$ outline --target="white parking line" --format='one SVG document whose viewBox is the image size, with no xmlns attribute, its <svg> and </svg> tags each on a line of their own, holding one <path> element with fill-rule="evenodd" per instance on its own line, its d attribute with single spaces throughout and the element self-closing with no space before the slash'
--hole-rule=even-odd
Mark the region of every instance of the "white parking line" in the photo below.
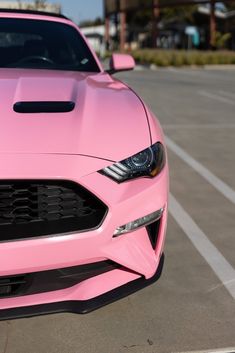
<svg viewBox="0 0 235 353">
<path fill-rule="evenodd" d="M 233 94 L 233 93 L 221 90 L 218 92 L 223 95 L 233 99 L 234 101 L 235 99 L 235 94 Z"/>
<path fill-rule="evenodd" d="M 186 152 L 168 137 L 166 135 L 166 141 L 168 148 L 187 164 L 206 180 L 216 189 L 222 194 L 230 201 L 234 204 L 235 204 L 235 191 L 229 186 L 227 184 L 217 177 L 205 167 L 200 163 L 197 161 Z"/>
<path fill-rule="evenodd" d="M 136 71 L 144 71 L 147 69 L 142 65 L 136 65 L 135 70 Z"/>
<path fill-rule="evenodd" d="M 235 300 L 235 270 L 227 261 L 215 246 L 211 242 L 186 211 L 182 207 L 174 197 L 173 195 L 170 195 L 170 202 L 169 209 L 171 214 L 175 220 L 181 228 L 191 241 L 198 251 L 204 258 L 233 298 Z"/>
<path fill-rule="evenodd" d="M 169 67 L 164 70 L 166 71 L 182 75 L 183 74 L 191 76 L 195 76 L 196 75 L 197 77 L 200 72 L 199 69 L 190 69 L 192 70 L 185 68 L 187 69 L 178 68 L 178 69 L 173 67 Z"/>
<path fill-rule="evenodd" d="M 172 130 L 179 129 L 228 129 L 235 128 L 235 123 L 222 123 L 204 124 L 185 124 L 179 123 L 181 124 L 162 124 L 163 129 L 174 129 Z"/>
<path fill-rule="evenodd" d="M 214 350 L 210 350 L 198 351 L 194 351 L 180 352 L 183 353 L 235 353 L 235 346 L 234 348 L 230 348 L 222 349 L 222 350 L 220 349 L 216 350 L 216 349 Z"/>
<path fill-rule="evenodd" d="M 223 97 L 216 94 L 213 94 L 206 91 L 201 90 L 197 92 L 199 93 L 198 94 L 204 97 L 212 99 L 218 101 L 228 104 L 233 105 L 235 105 L 235 101 L 228 98 Z"/>
</svg>

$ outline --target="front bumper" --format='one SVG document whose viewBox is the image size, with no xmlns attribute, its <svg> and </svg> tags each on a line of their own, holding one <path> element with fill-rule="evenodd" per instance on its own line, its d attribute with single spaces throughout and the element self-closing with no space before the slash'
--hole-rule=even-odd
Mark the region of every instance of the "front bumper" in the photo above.
<svg viewBox="0 0 235 353">
<path fill-rule="evenodd" d="M 5 277 L 82 265 L 111 260 L 120 267 L 110 271 L 85 280 L 68 288 L 36 294 L 18 296 L 0 299 L 0 319 L 61 311 L 80 312 L 88 312 L 122 297 L 150 284 L 160 277 L 163 264 L 163 250 L 165 237 L 167 216 L 168 182 L 168 170 L 166 166 L 162 173 L 154 179 L 140 179 L 119 185 L 104 176 L 92 171 L 87 168 L 87 172 L 81 171 L 81 166 L 87 158 L 79 156 L 69 156 L 40 155 L 36 156 L 17 156 L 17 165 L 11 162 L 11 156 L 7 156 L 7 167 L 1 175 L 1 179 L 53 179 L 70 180 L 80 184 L 100 198 L 109 207 L 109 212 L 101 227 L 92 231 L 81 233 L 61 234 L 50 237 L 42 237 L 26 240 L 0 243 L 0 278 Z M 118 227 L 162 208 L 164 208 L 155 248 L 153 248 L 146 228 L 142 228 L 136 231 L 113 239 L 114 230 Z M 107 162 L 95 159 L 94 169 L 98 170 L 106 166 Z M 32 169 L 32 160 L 35 165 Z"/>
<path fill-rule="evenodd" d="M 66 312 L 67 313 L 82 314 L 86 314 L 116 301 L 134 293 L 156 282 L 161 276 L 164 264 L 164 254 L 163 254 L 156 272 L 153 277 L 147 280 L 143 277 L 137 279 L 131 282 L 125 284 L 99 296 L 89 300 L 79 301 L 68 301 L 37 305 L 0 310 L 0 321 L 6 320 L 17 319 L 36 316 L 37 315 L 44 315 L 60 313 Z"/>
</svg>

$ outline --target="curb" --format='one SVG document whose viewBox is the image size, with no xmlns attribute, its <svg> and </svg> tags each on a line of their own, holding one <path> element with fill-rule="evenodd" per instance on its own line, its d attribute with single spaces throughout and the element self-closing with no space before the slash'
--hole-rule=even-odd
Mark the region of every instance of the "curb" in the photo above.
<svg viewBox="0 0 235 353">
<path fill-rule="evenodd" d="M 138 65 L 137 63 L 135 70 L 138 71 L 143 71 L 147 70 L 154 71 L 167 69 L 168 70 L 179 70 L 183 69 L 200 70 L 224 70 L 232 71 L 235 70 L 235 65 L 209 65 L 199 66 L 191 65 L 178 67 L 172 66 L 161 67 L 154 64 L 147 65 Z"/>
</svg>

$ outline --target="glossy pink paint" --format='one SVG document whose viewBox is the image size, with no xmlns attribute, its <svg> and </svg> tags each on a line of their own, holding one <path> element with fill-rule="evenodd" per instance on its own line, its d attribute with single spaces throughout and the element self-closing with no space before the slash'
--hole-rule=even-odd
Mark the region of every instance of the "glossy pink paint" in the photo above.
<svg viewBox="0 0 235 353">
<path fill-rule="evenodd" d="M 41 294 L 0 300 L 0 309 L 72 300 L 86 300 L 116 288 L 141 276 L 151 278 L 156 271 L 164 246 L 166 227 L 168 199 L 168 165 L 157 178 L 149 179 L 143 178 L 121 184 L 116 183 L 96 172 L 114 163 L 135 154 L 158 141 L 164 144 L 163 134 L 158 121 L 133 92 L 125 85 L 106 74 L 97 59 L 101 72 L 96 74 L 41 70 L 11 69 L 0 69 L 0 101 L 5 103 L 1 105 L 0 126 L 0 137 L 1 179 L 50 179 L 71 180 L 82 185 L 99 197 L 109 208 L 109 212 L 103 224 L 99 229 L 84 233 L 60 234 L 55 236 L 11 242 L 0 243 L 0 276 L 6 276 L 80 265 L 108 259 L 120 264 L 123 268 L 92 278 L 68 289 Z M 156 251 L 152 248 L 145 228 L 113 239 L 114 230 L 119 226 L 156 211 L 164 207 L 163 216 Z M 19 114 L 14 112 L 12 108 L 17 101 L 50 100 L 56 101 L 71 100 L 77 105 L 72 113 L 52 114 Z M 2 17 L 28 18 L 62 22 L 77 27 L 67 20 L 43 16 L 12 14 L 1 14 Z M 113 61 L 115 70 L 134 66 L 134 61 L 128 56 L 122 57 L 115 55 Z"/>
<path fill-rule="evenodd" d="M 112 79 L 108 74 L 102 73 L 93 75 L 67 72 L 54 72 L 47 70 L 34 70 L 0 69 L 0 101 L 4 102 L 0 119 L 1 128 L 0 133 L 0 153 L 51 153 L 80 154 L 100 157 L 112 160 L 120 160 L 147 147 L 150 143 L 147 118 L 142 105 L 136 95 L 123 84 Z M 56 114 L 18 114 L 13 111 L 13 104 L 20 101 L 36 101 L 41 101 L 45 100 L 58 101 L 73 100 L 76 106 L 73 112 Z M 130 131 L 132 138 L 132 143 L 130 143 Z"/>
<path fill-rule="evenodd" d="M 110 62 L 110 69 L 119 72 L 117 71 L 122 71 L 133 70 L 135 66 L 135 62 L 134 58 L 130 55 L 126 54 L 112 54 L 112 56 Z"/>
</svg>

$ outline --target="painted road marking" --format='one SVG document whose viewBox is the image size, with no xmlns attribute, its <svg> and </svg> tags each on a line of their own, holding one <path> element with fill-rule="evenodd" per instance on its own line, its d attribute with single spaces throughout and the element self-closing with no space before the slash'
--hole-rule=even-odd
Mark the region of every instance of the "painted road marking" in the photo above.
<svg viewBox="0 0 235 353">
<path fill-rule="evenodd" d="M 234 269 L 219 251 L 211 242 L 199 227 L 190 216 L 183 208 L 174 197 L 173 195 L 170 195 L 170 202 L 169 209 L 171 214 L 175 220 L 181 228 L 191 241 L 198 251 L 204 258 L 233 298 L 235 300 L 235 271 Z"/>
<path fill-rule="evenodd" d="M 235 99 L 235 94 L 233 94 L 233 93 L 221 90 L 218 92 L 223 95 L 233 99 L 234 101 Z"/>
<path fill-rule="evenodd" d="M 142 65 L 136 65 L 134 70 L 137 71 L 145 71 L 146 69 L 147 68 Z"/>
<path fill-rule="evenodd" d="M 220 349 L 216 350 L 218 349 L 211 350 L 195 351 L 180 352 L 183 353 L 235 353 L 235 347 L 233 348 Z"/>
<path fill-rule="evenodd" d="M 162 71 L 166 71 L 182 75 L 183 74 L 190 76 L 194 76 L 194 77 L 201 73 L 201 70 L 199 69 L 190 70 L 184 69 L 179 69 L 172 67 L 167 67 L 169 68 L 162 69 Z"/>
<path fill-rule="evenodd" d="M 174 153 L 182 160 L 192 168 L 200 175 L 206 180 L 216 189 L 222 194 L 230 201 L 234 204 L 235 204 L 235 191 L 229 186 L 227 184 L 217 177 L 205 167 L 200 163 L 197 161 L 186 152 L 168 137 L 167 136 L 165 137 L 168 148 Z"/>
<path fill-rule="evenodd" d="M 222 123 L 204 124 L 184 124 L 181 123 L 177 124 L 162 124 L 163 129 L 174 129 L 172 130 L 179 129 L 228 129 L 235 128 L 235 123 Z"/>
<path fill-rule="evenodd" d="M 235 105 L 235 101 L 225 97 L 219 96 L 220 95 L 210 93 L 206 91 L 201 90 L 197 92 L 199 93 L 198 94 L 204 97 L 212 99 L 218 101 L 228 104 L 233 105 Z"/>
<path fill-rule="evenodd" d="M 186 69 L 181 68 L 169 67 L 167 68 L 162 68 L 161 71 L 169 72 L 181 75 L 194 76 L 196 80 L 197 79 L 203 79 L 207 78 L 211 80 L 223 80 L 228 82 L 228 81 L 233 83 L 233 78 L 229 75 L 224 75 L 224 72 L 220 70 L 211 70 L 211 68 L 210 67 L 202 68 L 197 67 L 189 69 L 190 68 L 184 68 Z M 232 71 L 233 74 L 234 70 L 234 67 Z M 225 71 L 229 73 L 229 70 Z M 220 74 L 223 73 L 223 75 Z"/>
</svg>

